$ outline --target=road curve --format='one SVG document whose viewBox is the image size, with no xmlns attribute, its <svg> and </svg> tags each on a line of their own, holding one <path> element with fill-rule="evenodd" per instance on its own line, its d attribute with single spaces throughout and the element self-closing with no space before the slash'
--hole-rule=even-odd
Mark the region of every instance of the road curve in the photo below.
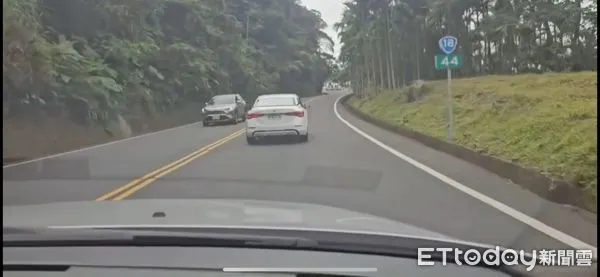
<svg viewBox="0 0 600 277">
<path fill-rule="evenodd" d="M 243 124 L 210 127 L 194 124 L 142 137 L 33 162 L 3 168 L 3 205 L 17 205 L 47 203 L 61 201 L 100 200 L 144 198 L 240 198 L 317 203 L 364 212 L 397 220 L 466 240 L 496 244 L 519 249 L 571 249 L 568 243 L 547 232 L 540 231 L 458 190 L 423 170 L 390 153 L 347 126 L 339 117 L 376 139 L 464 185 L 501 202 L 525 214 L 595 247 L 597 243 L 596 222 L 562 207 L 548 202 L 485 170 L 407 139 L 380 129 L 356 118 L 339 106 L 337 115 L 333 106 L 342 93 L 332 93 L 311 99 L 309 111 L 310 134 L 308 143 L 278 143 L 248 146 L 242 132 Z M 155 178 L 142 178 L 153 171 Z M 129 183 L 128 187 L 109 195 Z"/>
</svg>

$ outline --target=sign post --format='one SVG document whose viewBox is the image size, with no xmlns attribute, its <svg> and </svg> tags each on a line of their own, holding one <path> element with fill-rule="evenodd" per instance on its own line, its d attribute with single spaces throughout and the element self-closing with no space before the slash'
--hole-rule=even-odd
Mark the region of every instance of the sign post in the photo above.
<svg viewBox="0 0 600 277">
<path fill-rule="evenodd" d="M 455 134 L 454 130 L 452 94 L 451 83 L 452 74 L 451 71 L 453 69 L 457 69 L 461 67 L 463 62 L 462 56 L 453 54 L 456 49 L 458 45 L 458 41 L 456 37 L 447 35 L 441 38 L 438 42 L 439 48 L 446 55 L 435 55 L 435 68 L 438 70 L 447 70 L 447 108 L 448 114 L 447 118 L 448 122 L 448 138 L 451 143 L 454 140 Z"/>
</svg>

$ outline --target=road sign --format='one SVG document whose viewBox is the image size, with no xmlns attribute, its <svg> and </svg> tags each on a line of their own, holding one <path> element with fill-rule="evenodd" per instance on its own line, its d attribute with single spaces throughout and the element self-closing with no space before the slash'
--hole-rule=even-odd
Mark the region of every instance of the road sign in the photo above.
<svg viewBox="0 0 600 277">
<path fill-rule="evenodd" d="M 447 93 L 448 131 L 448 139 L 451 143 L 454 138 L 453 116 L 452 97 L 451 83 L 452 75 L 451 73 L 452 69 L 457 69 L 461 67 L 463 63 L 462 56 L 452 54 L 456 49 L 458 45 L 458 40 L 455 36 L 446 35 L 441 38 L 438 43 L 440 50 L 446 55 L 437 55 L 434 57 L 435 65 L 435 69 L 440 70 L 447 70 L 447 82 L 448 80 Z"/>
<path fill-rule="evenodd" d="M 435 58 L 435 68 L 436 70 L 457 69 L 463 66 L 463 57 L 460 55 L 452 54 L 454 55 L 436 55 Z"/>
<path fill-rule="evenodd" d="M 448 55 L 453 53 L 456 49 L 458 45 L 458 41 L 456 37 L 452 36 L 444 36 L 438 41 L 439 47 L 442 51 L 443 52 Z"/>
</svg>

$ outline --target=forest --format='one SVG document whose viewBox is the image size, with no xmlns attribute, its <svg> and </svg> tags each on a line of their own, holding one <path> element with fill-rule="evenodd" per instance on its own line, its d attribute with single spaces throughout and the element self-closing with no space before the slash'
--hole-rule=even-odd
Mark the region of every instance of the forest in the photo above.
<svg viewBox="0 0 600 277">
<path fill-rule="evenodd" d="M 355 0 L 346 2 L 346 9 L 340 22 L 335 25 L 342 43 L 340 60 L 342 71 L 336 76 L 340 81 L 351 84 L 355 93 L 352 105 L 363 112 L 383 121 L 443 140 L 448 140 L 448 84 L 445 70 L 435 70 L 433 56 L 442 54 L 437 41 L 444 35 L 452 35 L 458 38 L 456 53 L 464 58 L 464 66 L 452 70 L 452 92 L 454 143 L 485 155 L 502 159 L 535 171 L 555 180 L 566 180 L 584 193 L 581 204 L 594 213 L 597 209 L 597 1 L 567 0 Z"/>
<path fill-rule="evenodd" d="M 344 82 L 351 81 L 354 91 L 361 96 L 386 89 L 400 88 L 416 80 L 431 80 L 445 78 L 445 72 L 435 71 L 433 64 L 434 55 L 441 54 L 438 44 L 439 37 L 449 34 L 458 38 L 459 45 L 456 52 L 464 57 L 464 65 L 453 73 L 455 77 L 471 77 L 495 74 L 514 74 L 597 70 L 597 1 L 571 0 L 352 0 L 345 3 L 346 9 L 340 22 L 335 25 L 342 44 L 339 60 L 343 69 L 338 79 Z"/>
<path fill-rule="evenodd" d="M 76 124 L 106 126 L 118 119 L 139 116 L 160 116 L 190 103 L 203 103 L 214 94 L 239 93 L 251 101 L 255 96 L 265 93 L 290 92 L 302 95 L 312 95 L 318 92 L 329 75 L 335 59 L 332 55 L 333 42 L 322 30 L 327 26 L 317 11 L 309 10 L 294 0 L 13 0 L 3 0 L 3 104 L 3 120 L 25 115 L 29 117 L 67 117 Z"/>
</svg>

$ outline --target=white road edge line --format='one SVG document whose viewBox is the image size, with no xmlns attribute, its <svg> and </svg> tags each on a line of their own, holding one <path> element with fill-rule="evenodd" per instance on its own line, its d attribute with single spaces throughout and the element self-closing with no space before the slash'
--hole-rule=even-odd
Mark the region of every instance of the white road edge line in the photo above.
<svg viewBox="0 0 600 277">
<path fill-rule="evenodd" d="M 342 117 L 338 111 L 339 101 L 346 95 L 342 95 L 336 99 L 333 107 L 335 115 L 340 121 L 359 134 L 373 143 L 399 158 L 420 169 L 460 191 L 492 207 L 553 238 L 576 249 L 592 249 L 594 257 L 597 257 L 597 248 L 578 239 L 549 226 L 540 221 L 487 196 L 464 185 L 407 156 L 389 146 L 374 138 L 350 123 Z"/>
<path fill-rule="evenodd" d="M 81 148 L 65 152 L 59 153 L 54 154 L 33 159 L 6 165 L 3 166 L 3 169 L 17 166 L 25 164 L 53 158 L 76 153 L 78 152 L 82 152 L 110 145 L 129 141 L 161 133 L 170 131 L 202 123 L 199 121 L 197 122 L 191 123 L 170 128 L 148 133 L 143 134 L 122 139 L 115 140 L 104 143 Z"/>
<path fill-rule="evenodd" d="M 124 142 L 133 140 L 161 133 L 175 130 L 181 128 L 187 127 L 201 123 L 201 121 L 191 123 L 170 128 L 148 133 L 143 134 L 122 139 L 110 141 L 105 143 L 94 145 L 73 150 L 32 159 L 6 165 L 3 165 L 3 169 L 44 160 L 58 157 L 76 153 L 81 152 L 87 151 L 98 148 Z M 318 96 L 309 97 L 306 103 L 309 103 L 317 97 L 322 95 L 316 95 Z"/>
</svg>

